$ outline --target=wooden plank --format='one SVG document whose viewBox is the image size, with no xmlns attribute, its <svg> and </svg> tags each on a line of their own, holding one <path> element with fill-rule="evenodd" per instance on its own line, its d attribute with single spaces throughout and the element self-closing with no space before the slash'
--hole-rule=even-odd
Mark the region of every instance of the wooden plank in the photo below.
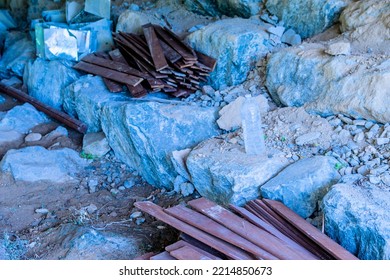
<svg viewBox="0 0 390 280">
<path fill-rule="evenodd" d="M 204 198 L 194 200 L 187 202 L 190 206 L 233 231 L 268 252 L 280 259 L 288 260 L 311 259 L 301 255 L 292 248 L 285 242 L 276 237 L 264 230 L 239 217 L 221 206 Z"/>
<path fill-rule="evenodd" d="M 154 63 L 153 65 L 152 59 L 149 54 L 146 54 L 141 51 L 135 46 L 130 42 L 126 40 L 122 37 L 118 36 L 120 39 L 114 38 L 116 39 L 114 39 L 117 44 L 117 45 L 121 47 L 121 49 L 125 49 L 127 54 L 129 54 L 134 58 L 136 58 L 138 62 L 142 62 L 142 64 L 148 64 L 150 68 L 151 67 L 154 68 Z"/>
<path fill-rule="evenodd" d="M 114 81 L 135 86 L 141 83 L 143 79 L 143 78 L 138 77 L 130 75 L 120 72 L 109 69 L 92 64 L 90 64 L 82 61 L 73 66 L 73 68 L 89 73 L 107 78 Z"/>
<path fill-rule="evenodd" d="M 127 85 L 127 87 L 129 91 L 132 96 L 133 97 L 137 98 L 145 96 L 148 93 L 146 89 L 140 84 L 136 86 Z"/>
<path fill-rule="evenodd" d="M 163 51 L 156 34 L 152 25 L 153 24 L 147 24 L 142 26 L 143 28 L 144 33 L 153 62 L 156 70 L 160 71 L 168 67 L 169 66 L 165 58 Z"/>
<path fill-rule="evenodd" d="M 245 208 L 233 205 L 229 205 L 229 208 L 240 215 L 244 218 L 252 223 L 257 226 L 263 229 L 289 244 L 291 247 L 299 251 L 304 254 L 307 254 L 308 257 L 312 257 L 314 259 L 320 259 L 320 258 L 311 253 L 311 252 L 282 233 L 274 227 L 268 223 L 259 218 L 258 217 L 247 210 Z"/>
<path fill-rule="evenodd" d="M 243 250 L 236 247 L 224 241 L 214 237 L 211 235 L 193 227 L 175 218 L 164 212 L 162 208 L 148 201 L 143 201 L 134 203 L 135 206 L 141 210 L 151 215 L 173 227 L 195 238 L 204 243 L 228 256 L 233 259 L 242 260 L 253 260 L 254 258 Z"/>
<path fill-rule="evenodd" d="M 161 253 L 151 257 L 150 260 L 177 260 L 177 259 L 170 255 L 168 252 L 165 251 Z"/>
<path fill-rule="evenodd" d="M 223 260 L 225 260 L 229 259 L 228 257 L 220 252 L 209 246 L 190 236 L 182 232 L 181 234 L 180 232 L 180 238 L 185 242 L 210 254 L 219 258 Z"/>
<path fill-rule="evenodd" d="M 196 58 L 197 60 L 197 55 L 193 48 L 192 48 L 187 44 L 176 34 L 169 29 L 165 27 L 164 26 L 164 31 L 166 32 L 173 38 L 182 46 L 189 52 L 193 55 L 192 56 Z"/>
<path fill-rule="evenodd" d="M 100 66 L 120 72 L 139 77 L 146 79 L 146 78 L 150 77 L 149 75 L 144 73 L 125 64 L 118 61 L 111 60 L 98 57 L 91 55 L 89 55 L 82 58 L 82 61 L 92 64 Z"/>
<path fill-rule="evenodd" d="M 115 93 L 123 92 L 123 88 L 122 84 L 116 82 L 108 79 L 107 78 L 103 78 L 103 81 L 110 92 Z M 110 59 L 109 55 L 107 53 L 103 52 L 97 52 L 93 54 L 97 57 L 105 59 Z"/>
<path fill-rule="evenodd" d="M 162 40 L 160 40 L 160 44 L 163 50 L 165 56 L 171 63 L 175 63 L 181 59 L 182 57 L 182 56 L 167 44 Z"/>
<path fill-rule="evenodd" d="M 170 252 L 170 255 L 179 260 L 212 260 L 212 259 L 191 247 L 187 246 L 183 246 L 183 247 L 177 249 Z"/>
<path fill-rule="evenodd" d="M 214 71 L 215 68 L 217 63 L 217 60 L 211 57 L 200 52 L 196 52 L 198 59 L 199 62 L 209 68 L 211 72 Z"/>
<path fill-rule="evenodd" d="M 183 46 L 181 42 L 176 40 L 172 36 L 159 26 L 154 26 L 156 32 L 159 38 L 161 39 L 177 52 L 186 60 L 192 60 L 196 61 L 197 57 L 195 56 Z"/>
<path fill-rule="evenodd" d="M 225 241 L 238 247 L 263 259 L 268 260 L 277 260 L 278 258 L 237 234 L 222 225 L 203 215 L 188 208 L 180 205 L 174 207 L 166 209 L 165 212 L 188 224 L 208 233 Z"/>
<path fill-rule="evenodd" d="M 140 45 L 140 44 L 130 36 L 129 36 L 125 33 L 119 32 L 120 35 L 116 37 L 119 40 L 134 52 L 146 61 L 153 65 L 152 58 L 147 46 Z"/>
<path fill-rule="evenodd" d="M 216 260 L 220 260 L 222 259 L 206 251 L 191 244 L 185 241 L 181 240 L 179 240 L 179 241 L 173 244 L 166 247 L 165 250 L 169 252 L 173 251 L 185 246 L 190 247 L 195 250 L 196 250 L 206 256 L 210 259 Z"/>
<path fill-rule="evenodd" d="M 277 201 L 265 199 L 263 201 L 276 212 L 283 217 L 287 221 L 295 226 L 299 231 L 319 245 L 323 249 L 334 257 L 339 260 L 357 260 L 359 259 L 344 248 L 306 221 L 301 217 L 282 203 Z"/>
</svg>

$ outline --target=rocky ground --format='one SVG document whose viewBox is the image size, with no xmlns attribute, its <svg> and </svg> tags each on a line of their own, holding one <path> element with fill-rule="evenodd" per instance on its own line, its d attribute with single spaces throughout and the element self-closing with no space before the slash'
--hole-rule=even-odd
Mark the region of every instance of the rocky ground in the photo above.
<svg viewBox="0 0 390 280">
<path fill-rule="evenodd" d="M 201 195 L 224 204 L 233 203 L 241 204 L 259 196 L 280 200 L 359 257 L 367 259 L 389 259 L 390 147 L 390 117 L 388 107 L 388 50 L 383 42 L 390 38 L 386 27 L 389 1 L 369 0 L 372 5 L 357 1 L 337 1 L 335 10 L 351 5 L 341 14 L 339 24 L 334 10 L 321 9 L 320 1 L 314 1 L 313 10 L 301 17 L 296 14 L 305 7 L 298 1 L 283 2 L 272 0 L 265 2 L 269 12 L 261 12 L 234 6 L 236 2 L 246 5 L 247 1 L 230 1 L 227 13 L 223 0 L 211 6 L 209 1 L 196 1 L 202 5 L 193 6 L 189 0 L 180 5 L 177 0 L 161 1 L 113 1 L 113 15 L 118 30 L 135 33 L 144 20 L 170 27 L 197 49 L 217 58 L 219 63 L 210 78 L 210 84 L 182 100 L 163 95 L 149 95 L 140 101 L 129 98 L 126 93 L 111 95 L 99 77 L 81 76 L 65 62 L 36 60 L 27 65 L 22 86 L 22 70 L 30 53 L 26 51 L 14 61 L 8 57 L 14 50 L 5 53 L 1 62 L 9 68 L 2 82 L 21 88 L 27 87 L 31 95 L 60 107 L 88 124 L 90 140 L 54 122 L 27 105 L 22 105 L 0 94 L 0 225 L 0 259 L 132 259 L 146 251 L 157 251 L 177 238 L 177 232 L 133 208 L 134 201 L 149 200 L 166 207 Z M 246 94 L 253 95 L 260 108 L 267 152 L 260 157 L 246 156 L 242 137 L 240 107 Z M 363 22 L 357 14 L 362 14 L 370 20 Z M 49 76 L 55 68 L 61 75 Z"/>
</svg>

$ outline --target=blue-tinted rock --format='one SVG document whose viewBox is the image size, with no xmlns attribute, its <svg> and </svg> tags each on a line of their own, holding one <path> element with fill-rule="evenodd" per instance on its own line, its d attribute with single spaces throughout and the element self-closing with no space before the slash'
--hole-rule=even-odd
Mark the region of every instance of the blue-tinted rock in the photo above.
<svg viewBox="0 0 390 280">
<path fill-rule="evenodd" d="M 260 11 L 262 6 L 263 0 L 216 0 L 218 7 L 219 10 L 224 14 L 230 16 L 237 16 L 245 18 L 249 18 L 250 16 L 258 14 Z"/>
<path fill-rule="evenodd" d="M 25 34 L 21 33 L 8 33 L 6 37 L 4 48 L 4 52 L 0 60 L 0 76 L 8 77 L 10 75 L 16 75 L 22 78 L 25 67 L 27 63 L 35 58 L 35 48 L 34 44 Z"/>
<path fill-rule="evenodd" d="M 242 205 L 251 200 L 260 196 L 259 187 L 274 176 L 289 164 L 288 161 L 283 154 L 276 153 L 271 157 L 266 156 L 247 155 L 244 151 L 244 147 L 237 144 L 232 144 L 221 139 L 213 138 L 202 143 L 192 150 L 187 159 L 186 163 L 196 190 L 204 197 L 225 205 L 231 203 L 237 205 Z"/>
<path fill-rule="evenodd" d="M 195 13 L 208 16 L 217 16 L 221 15 L 220 11 L 219 11 L 217 6 L 216 1 L 210 0 L 194 0 L 196 1 L 190 0 L 184 0 L 184 4 L 188 10 L 189 10 Z"/>
<path fill-rule="evenodd" d="M 39 58 L 38 57 L 33 64 L 28 66 L 28 74 L 27 83 L 29 94 L 44 103 L 57 109 L 61 109 L 63 104 L 64 87 L 65 88 L 79 78 L 79 73 L 75 70 L 71 68 L 72 65 L 65 61 L 61 61 L 57 60 L 53 61 L 49 61 Z"/>
<path fill-rule="evenodd" d="M 97 76 L 86 75 L 70 85 L 64 90 L 64 110 L 69 114 L 76 117 L 88 126 L 88 132 L 97 132 L 101 131 L 101 110 L 105 103 L 112 101 L 128 100 L 124 93 L 111 93 L 105 85 L 102 78 Z"/>
<path fill-rule="evenodd" d="M 111 102 L 103 106 L 101 124 L 111 147 L 119 159 L 124 162 L 131 168 L 137 170 L 147 182 L 154 186 L 163 188 L 172 189 L 174 180 L 178 174 L 171 160 L 172 152 L 175 151 L 193 147 L 204 140 L 220 134 L 215 122 L 217 115 L 217 109 L 213 108 L 203 108 L 196 106 L 191 106 L 167 103 L 150 102 L 142 101 L 122 102 Z"/>
<path fill-rule="evenodd" d="M 39 146 L 32 146 L 16 150 L 9 150 L 0 162 L 0 169 L 2 172 L 10 174 L 14 180 L 33 183 L 43 181 L 53 183 L 67 183 L 77 181 L 77 176 L 87 164 L 86 160 L 82 159 L 76 151 L 67 148 L 56 150 L 48 150 Z"/>
<path fill-rule="evenodd" d="M 217 59 L 217 66 L 210 76 L 210 83 L 215 89 L 227 86 L 237 85 L 246 79 L 249 72 L 254 66 L 257 61 L 268 53 L 272 47 L 269 41 L 269 33 L 265 31 L 270 25 L 257 21 L 238 18 L 217 21 L 191 34 L 187 38 L 188 42 L 194 49 Z"/>
<path fill-rule="evenodd" d="M 342 10 L 347 6 L 350 1 L 348 0 L 309 0 L 305 1 L 299 0 L 266 0 L 266 7 L 271 13 L 276 15 L 280 20 L 284 22 L 286 27 L 292 28 L 305 39 L 323 31 L 328 27 L 335 23 L 338 19 Z"/>
<path fill-rule="evenodd" d="M 304 106 L 307 111 L 325 116 L 336 114 L 343 114 L 358 119 L 374 120 L 385 123 L 390 122 L 390 111 L 387 104 L 390 104 L 390 97 L 388 89 L 390 88 L 390 65 L 386 56 L 346 55 L 331 56 L 325 53 L 327 47 L 322 44 L 303 44 L 299 46 L 281 50 L 271 55 L 267 63 L 266 78 L 266 85 L 271 95 L 276 101 L 288 106 Z"/>
<path fill-rule="evenodd" d="M 334 157 L 318 156 L 313 157 L 300 160 L 292 164 L 279 173 L 278 175 L 270 180 L 265 184 L 261 186 L 261 193 L 262 197 L 280 201 L 294 211 L 304 218 L 308 217 L 316 210 L 318 202 L 322 199 L 332 185 L 334 185 L 340 178 L 337 168 L 338 161 Z"/>
<path fill-rule="evenodd" d="M 374 186 L 364 186 L 345 184 L 338 184 L 333 186 L 323 200 L 323 209 L 325 217 L 325 233 L 349 251 L 361 259 L 372 260 L 390 260 L 390 194 L 388 190 L 379 188 Z"/>
</svg>

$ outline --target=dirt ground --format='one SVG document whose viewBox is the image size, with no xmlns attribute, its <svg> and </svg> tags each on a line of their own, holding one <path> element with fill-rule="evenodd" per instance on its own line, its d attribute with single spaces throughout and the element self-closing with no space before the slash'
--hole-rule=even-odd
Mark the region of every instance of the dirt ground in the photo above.
<svg viewBox="0 0 390 280">
<path fill-rule="evenodd" d="M 151 201 L 163 207 L 167 207 L 177 204 L 187 199 L 173 193 L 169 193 L 164 190 L 157 189 L 143 181 L 137 174 L 128 169 L 124 164 L 116 160 L 115 156 L 112 151 L 103 158 L 93 160 L 87 168 L 80 173 L 80 180 L 71 184 L 63 185 L 44 183 L 29 184 L 21 182 L 15 182 L 7 175 L 0 173 L 0 239 L 8 242 L 8 248 L 13 248 L 10 258 L 17 259 L 61 259 L 65 257 L 68 250 L 67 246 L 72 236 L 66 233 L 68 226 L 93 229 L 100 232 L 109 232 L 137 240 L 138 250 L 135 255 L 140 255 L 146 252 L 159 252 L 166 246 L 178 239 L 178 232 L 149 216 L 141 216 L 141 218 L 131 218 L 132 213 L 139 211 L 133 206 L 134 202 L 146 200 Z M 69 135 L 51 139 L 44 136 L 41 140 L 33 144 L 43 146 L 49 149 L 58 149 L 64 147 L 68 147 L 80 152 L 82 147 L 82 135 L 69 129 Z M 32 132 L 38 132 L 45 135 L 60 125 L 55 121 L 32 128 Z M 0 160 L 6 151 L 12 148 L 20 148 L 32 144 L 26 143 L 22 140 L 7 147 L 1 147 Z M 127 180 L 131 180 L 135 182 L 134 186 L 117 192 L 111 192 Z M 0 112 L 8 110 L 19 103 L 7 98 L 7 102 L 1 105 Z M 88 178 L 93 178 L 100 182 L 94 193 L 88 187 Z M 107 173 L 118 171 L 116 183 L 109 183 Z"/>
</svg>

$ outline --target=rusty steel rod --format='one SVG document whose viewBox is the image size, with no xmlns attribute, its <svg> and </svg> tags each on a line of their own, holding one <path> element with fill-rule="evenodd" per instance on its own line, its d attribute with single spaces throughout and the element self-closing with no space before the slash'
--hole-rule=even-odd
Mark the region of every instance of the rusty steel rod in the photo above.
<svg viewBox="0 0 390 280">
<path fill-rule="evenodd" d="M 0 92 L 1 92 L 20 101 L 29 103 L 33 106 L 38 110 L 44 113 L 67 126 L 83 134 L 87 133 L 87 125 L 79 120 L 75 119 L 63 112 L 53 108 L 43 103 L 20 90 L 16 89 L 1 82 L 0 83 Z"/>
</svg>

